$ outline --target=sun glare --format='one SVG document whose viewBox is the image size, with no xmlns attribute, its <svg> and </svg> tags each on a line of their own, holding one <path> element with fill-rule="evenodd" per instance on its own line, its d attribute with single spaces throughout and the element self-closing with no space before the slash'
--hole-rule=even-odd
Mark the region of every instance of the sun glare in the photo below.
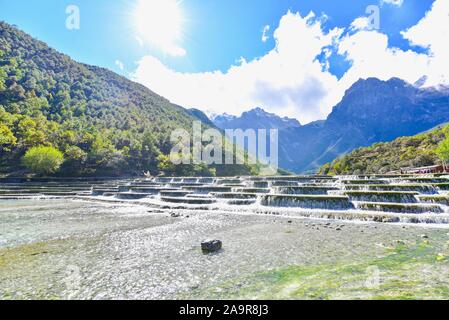
<svg viewBox="0 0 449 320">
<path fill-rule="evenodd" d="M 141 40 L 155 46 L 160 50 L 167 54 L 175 56 L 180 56 L 185 55 L 185 50 L 177 45 L 181 39 L 183 24 L 183 14 L 180 5 L 180 1 L 176 0 L 138 0 L 133 17 L 136 29 Z"/>
</svg>

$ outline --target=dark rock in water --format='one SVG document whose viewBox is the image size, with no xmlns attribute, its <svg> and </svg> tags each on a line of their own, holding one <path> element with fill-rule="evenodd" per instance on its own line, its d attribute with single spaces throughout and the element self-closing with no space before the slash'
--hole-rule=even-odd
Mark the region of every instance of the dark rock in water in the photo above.
<svg viewBox="0 0 449 320">
<path fill-rule="evenodd" d="M 219 250 L 222 248 L 222 241 L 218 240 L 206 240 L 201 243 L 201 245 L 202 251 L 207 253 L 220 251 Z"/>
</svg>

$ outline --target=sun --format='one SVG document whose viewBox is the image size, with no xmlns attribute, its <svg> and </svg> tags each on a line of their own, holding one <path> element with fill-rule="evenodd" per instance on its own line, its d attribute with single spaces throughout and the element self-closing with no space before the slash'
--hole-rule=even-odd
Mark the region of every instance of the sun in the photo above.
<svg viewBox="0 0 449 320">
<path fill-rule="evenodd" d="M 141 40 L 153 45 L 166 54 L 174 56 L 180 56 L 185 55 L 185 50 L 177 45 L 182 39 L 184 19 L 182 10 L 180 5 L 180 1 L 176 0 L 137 0 L 137 4 L 134 11 L 133 18 L 136 30 Z"/>
</svg>

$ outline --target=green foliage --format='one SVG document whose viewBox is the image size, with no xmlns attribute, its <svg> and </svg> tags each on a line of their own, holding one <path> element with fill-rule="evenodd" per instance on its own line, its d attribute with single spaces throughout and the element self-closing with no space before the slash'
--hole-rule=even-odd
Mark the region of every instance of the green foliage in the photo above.
<svg viewBox="0 0 449 320">
<path fill-rule="evenodd" d="M 428 166 L 440 163 L 440 161 L 449 161 L 449 126 L 437 128 L 429 132 L 410 137 L 401 137 L 389 143 L 377 143 L 369 147 L 358 149 L 333 161 L 321 167 L 319 174 L 339 175 L 346 174 L 366 174 L 385 173 L 398 170 L 409 167 L 419 167 Z"/>
<path fill-rule="evenodd" d="M 44 146 L 38 146 L 32 148 L 28 150 L 22 160 L 24 165 L 34 173 L 46 175 L 55 173 L 59 170 L 61 166 L 64 161 L 63 153 L 56 149 L 52 147 Z"/>
<path fill-rule="evenodd" d="M 70 175 L 134 175 L 149 171 L 153 174 L 159 174 L 161 170 L 169 174 L 195 174 L 212 173 L 212 168 L 195 167 L 194 165 L 171 168 L 160 155 L 168 155 L 172 147 L 170 136 L 172 130 L 180 128 L 191 130 L 193 121 L 197 120 L 184 109 L 171 103 L 142 86 L 105 69 L 78 63 L 52 49 L 6 23 L 0 22 L 0 169 L 9 172 L 22 170 L 20 160 L 28 149 L 38 146 L 52 146 L 65 152 L 67 160 L 62 166 L 61 174 Z M 252 170 L 247 166 L 240 166 L 240 170 L 247 174 Z M 228 170 L 224 168 L 220 173 L 226 175 Z"/>
<path fill-rule="evenodd" d="M 442 141 L 440 143 L 435 151 L 435 152 L 440 159 L 444 164 L 447 164 L 449 161 L 449 136 L 445 136 L 447 137 Z"/>
<path fill-rule="evenodd" d="M 12 131 L 6 125 L 2 124 L 0 124 L 0 149 L 7 151 L 11 150 L 7 148 L 16 144 L 17 140 Z"/>
</svg>

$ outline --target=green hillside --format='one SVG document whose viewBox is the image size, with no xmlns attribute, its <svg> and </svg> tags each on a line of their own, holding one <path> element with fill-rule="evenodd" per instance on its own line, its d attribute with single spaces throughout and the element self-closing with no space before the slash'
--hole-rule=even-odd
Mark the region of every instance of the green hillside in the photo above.
<svg viewBox="0 0 449 320">
<path fill-rule="evenodd" d="M 64 154 L 64 161 L 58 173 L 65 175 L 125 175 L 138 174 L 150 170 L 154 175 L 163 171 L 167 174 L 188 175 L 232 174 L 248 174 L 252 172 L 248 166 L 232 166 L 209 168 L 203 165 L 186 165 L 174 167 L 167 164 L 167 157 L 172 147 L 169 140 L 171 131 L 175 128 L 191 129 L 195 116 L 142 86 L 105 69 L 78 63 L 50 48 L 44 43 L 36 40 L 23 32 L 5 23 L 0 22 L 0 173 L 25 172 L 22 160 L 26 152 L 34 147 L 44 146 L 56 148 Z"/>
<path fill-rule="evenodd" d="M 415 136 L 407 137 L 401 137 L 389 143 L 377 143 L 369 147 L 364 148 L 360 148 L 325 165 L 320 168 L 319 173 L 324 174 L 368 174 L 385 173 L 403 168 L 428 166 L 442 163 L 436 151 L 443 141 L 449 141 L 445 138 L 449 136 L 449 125 L 444 125 L 430 131 Z"/>
</svg>

